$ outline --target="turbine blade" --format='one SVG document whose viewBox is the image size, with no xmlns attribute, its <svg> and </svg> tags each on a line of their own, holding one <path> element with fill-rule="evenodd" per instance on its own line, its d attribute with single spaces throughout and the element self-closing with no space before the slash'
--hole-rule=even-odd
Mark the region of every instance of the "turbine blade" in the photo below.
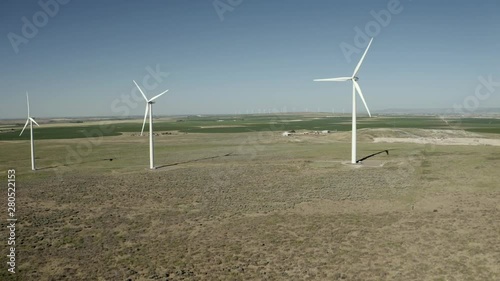
<svg viewBox="0 0 500 281">
<path fill-rule="evenodd" d="M 356 81 L 353 80 L 354 85 L 357 91 L 360 96 L 363 103 L 370 117 L 371 117 L 371 114 L 365 100 L 359 85 Z"/>
<path fill-rule="evenodd" d="M 347 81 L 352 79 L 352 77 L 339 77 L 338 78 L 334 78 L 320 79 L 316 79 L 312 81 L 319 82 L 342 82 Z"/>
<path fill-rule="evenodd" d="M 143 124 L 141 132 L 141 137 L 143 134 L 143 133 L 147 117 L 147 116 L 149 109 L 149 104 L 146 104 L 146 106 L 144 118 Z"/>
<path fill-rule="evenodd" d="M 27 102 L 28 116 L 29 117 L 30 117 L 30 113 L 29 100 L 28 92 L 26 92 Z"/>
<path fill-rule="evenodd" d="M 30 116 L 29 120 L 30 120 L 34 123 L 39 127 L 40 127 L 38 123 L 32 118 Z"/>
<path fill-rule="evenodd" d="M 149 101 L 152 101 L 156 99 L 169 91 L 170 90 L 167 90 L 158 95 L 150 99 Z"/>
<path fill-rule="evenodd" d="M 373 40 L 373 38 L 372 37 L 366 49 L 357 65 L 354 71 L 353 76 L 354 77 L 356 76 L 359 71 L 359 70 L 364 59 Z"/>
<path fill-rule="evenodd" d="M 144 93 L 137 83 L 136 84 L 135 80 L 133 80 L 134 83 L 139 90 L 146 101 L 147 102 L 149 101 Z"/>
<path fill-rule="evenodd" d="M 19 136 L 21 136 L 24 131 L 26 128 L 30 120 L 31 119 L 27 119 L 27 120 Z"/>
</svg>

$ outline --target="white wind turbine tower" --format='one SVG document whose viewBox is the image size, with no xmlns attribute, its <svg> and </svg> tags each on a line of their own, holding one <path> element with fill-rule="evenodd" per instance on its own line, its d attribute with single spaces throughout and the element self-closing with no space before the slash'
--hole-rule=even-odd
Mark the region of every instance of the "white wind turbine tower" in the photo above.
<svg viewBox="0 0 500 281">
<path fill-rule="evenodd" d="M 372 116 L 368 108 L 365 100 L 359 85 L 357 81 L 358 79 L 357 75 L 364 59 L 373 40 L 372 37 L 366 49 L 356 67 L 352 76 L 350 77 L 343 77 L 323 79 L 316 79 L 313 81 L 322 82 L 340 82 L 349 81 L 349 80 L 353 82 L 352 103 L 352 144 L 352 148 L 351 163 L 356 165 L 356 104 L 356 91 L 358 92 L 361 99 L 370 117 Z"/>
<path fill-rule="evenodd" d="M 35 153 L 34 148 L 33 129 L 33 123 L 34 123 L 38 126 L 40 125 L 30 116 L 29 101 L 28 93 L 26 93 L 27 101 L 28 117 L 26 122 L 20 134 L 20 137 L 24 131 L 29 123 L 30 127 L 30 132 L 31 152 L 31 164 L 33 172 L 35 169 L 36 171 L 35 162 Z"/>
<path fill-rule="evenodd" d="M 143 96 L 147 103 L 145 113 L 141 134 L 142 137 L 143 133 L 148 113 L 149 111 L 149 131 L 150 153 L 150 169 L 155 169 L 154 164 L 154 151 L 153 134 L 154 136 L 153 129 L 152 109 L 152 105 L 155 103 L 153 101 L 170 90 L 167 90 L 156 96 L 150 99 L 148 99 L 137 83 L 133 80 L 134 83 L 137 87 Z"/>
</svg>

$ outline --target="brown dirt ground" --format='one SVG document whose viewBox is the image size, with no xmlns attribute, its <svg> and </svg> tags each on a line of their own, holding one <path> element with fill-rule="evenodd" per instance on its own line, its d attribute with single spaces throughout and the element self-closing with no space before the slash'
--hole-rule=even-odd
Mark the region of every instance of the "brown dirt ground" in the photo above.
<svg viewBox="0 0 500 281">
<path fill-rule="evenodd" d="M 142 168 L 130 169 L 120 160 L 135 157 L 134 149 L 129 149 L 113 162 L 85 162 L 65 167 L 62 176 L 56 177 L 54 171 L 63 167 L 48 168 L 32 173 L 18 168 L 17 193 L 18 221 L 18 272 L 16 276 L 9 275 L 5 268 L 0 274 L 0 280 L 433 280 L 500 280 L 500 245 L 498 238 L 500 231 L 500 190 L 496 176 L 500 159 L 500 147 L 435 146 L 412 144 L 391 144 L 392 153 L 372 161 L 384 161 L 384 165 L 367 165 L 358 168 L 340 163 L 348 158 L 349 144 L 337 142 L 332 135 L 319 140 L 305 138 L 299 143 L 278 137 L 267 139 L 267 135 L 239 134 L 230 140 L 219 134 L 209 147 L 193 147 L 200 142 L 207 144 L 207 140 L 195 134 L 157 138 L 157 146 L 174 146 L 179 153 L 158 149 L 157 161 L 171 164 L 154 171 L 147 170 L 147 155 L 130 164 Z M 116 146 L 143 147 L 130 137 L 107 138 L 89 157 L 99 158 Z M 387 144 L 360 143 L 360 149 L 381 149 Z"/>
</svg>

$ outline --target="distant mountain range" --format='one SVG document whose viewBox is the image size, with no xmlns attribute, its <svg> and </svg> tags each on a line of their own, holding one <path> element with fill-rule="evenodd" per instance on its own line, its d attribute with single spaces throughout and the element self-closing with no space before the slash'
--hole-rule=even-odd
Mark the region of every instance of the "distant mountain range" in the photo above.
<svg viewBox="0 0 500 281">
<path fill-rule="evenodd" d="M 431 109 L 427 108 L 416 109 L 400 108 L 388 108 L 390 109 L 372 110 L 372 114 L 385 115 L 419 115 L 442 116 L 454 116 L 461 117 L 465 116 L 482 117 L 480 116 L 491 117 L 491 116 L 500 117 L 500 108 L 478 108 L 472 111 L 464 109 L 462 111 L 451 108 L 435 108 Z M 91 121 L 114 120 L 121 120 L 142 119 L 142 116 L 138 115 L 133 115 L 124 117 L 113 116 L 63 117 L 39 117 L 46 120 L 44 123 L 56 123 L 60 122 L 79 123 Z M 155 115 L 155 118 L 186 118 L 193 117 L 222 116 L 230 115 L 231 116 L 246 115 L 244 114 L 227 113 L 225 114 L 204 114 L 200 115 L 196 114 L 172 115 Z M 267 113 L 261 113 L 262 115 L 287 114 L 332 114 L 328 112 L 271 112 Z M 0 117 L 0 124 L 5 123 L 12 123 L 12 121 L 18 121 L 24 123 L 21 118 L 9 118 L 1 119 Z M 350 115 L 350 112 L 346 112 L 342 115 Z"/>
<path fill-rule="evenodd" d="M 406 115 L 417 115 L 421 114 L 426 115 L 453 115 L 462 116 L 491 115 L 500 115 L 500 108 L 478 108 L 474 110 L 469 110 L 465 109 L 465 108 L 461 110 L 452 108 L 437 108 L 431 109 L 427 108 L 417 109 L 392 108 L 391 108 L 390 109 L 378 110 L 374 110 L 374 113 L 383 114 Z"/>
</svg>

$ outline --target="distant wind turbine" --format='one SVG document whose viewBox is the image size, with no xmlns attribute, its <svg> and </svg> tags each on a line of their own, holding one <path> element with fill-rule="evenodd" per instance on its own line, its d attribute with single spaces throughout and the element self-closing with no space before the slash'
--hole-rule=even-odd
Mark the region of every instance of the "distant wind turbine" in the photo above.
<svg viewBox="0 0 500 281">
<path fill-rule="evenodd" d="M 148 99 L 137 83 L 133 80 L 134 83 L 137 87 L 146 101 L 147 102 L 146 106 L 144 119 L 141 134 L 142 137 L 147 117 L 149 111 L 149 129 L 150 161 L 150 169 L 155 169 L 154 162 L 154 144 L 153 140 L 154 132 L 153 133 L 152 105 L 154 104 L 154 100 L 161 96 L 170 90 L 167 90 L 154 97 L 150 99 Z"/>
<path fill-rule="evenodd" d="M 33 172 L 35 169 L 36 171 L 35 160 L 34 142 L 33 133 L 33 123 L 35 123 L 38 127 L 39 125 L 30 115 L 29 98 L 28 93 L 26 93 L 27 101 L 28 117 L 26 122 L 19 136 L 21 136 L 24 131 L 29 123 L 30 127 L 30 132 L 31 152 L 31 164 Z"/>
<path fill-rule="evenodd" d="M 371 45 L 373 39 L 372 37 L 366 49 L 356 67 L 352 76 L 350 77 L 344 77 L 321 79 L 316 79 L 313 81 L 320 82 L 339 82 L 352 81 L 353 83 L 352 104 L 353 102 L 352 117 L 352 147 L 351 164 L 357 164 L 356 157 L 356 98 L 356 91 L 357 91 L 370 117 L 372 116 L 368 108 L 365 100 L 359 85 L 357 82 L 359 78 L 358 79 L 357 75 L 360 69 L 362 63 Z"/>
</svg>

